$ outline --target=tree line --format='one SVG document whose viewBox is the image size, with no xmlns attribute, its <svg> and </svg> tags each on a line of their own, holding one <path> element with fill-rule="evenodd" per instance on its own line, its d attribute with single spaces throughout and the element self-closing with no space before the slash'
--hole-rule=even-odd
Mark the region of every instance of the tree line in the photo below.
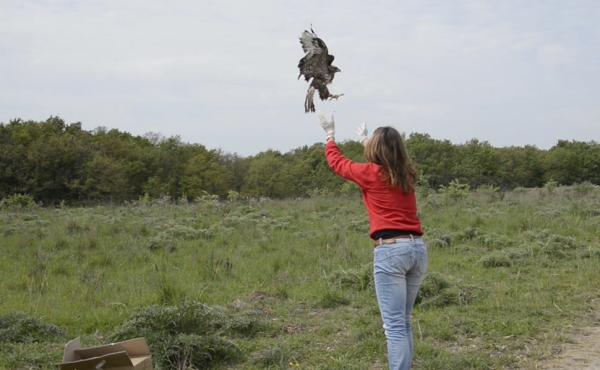
<svg viewBox="0 0 600 370">
<path fill-rule="evenodd" d="M 178 137 L 165 138 L 156 133 L 137 136 L 114 129 L 99 128 L 89 131 L 83 130 L 79 122 L 67 124 L 60 117 L 51 117 L 44 121 L 27 121 L 16 119 L 0 124 L 0 199 L 13 194 L 28 194 L 45 205 L 64 201 L 74 203 L 135 200 L 143 196 L 193 199 L 209 194 L 224 197 L 229 195 L 279 198 L 305 196 L 320 192 L 353 192 L 355 188 L 338 178 L 329 170 L 325 159 L 323 142 L 301 147 L 285 153 L 271 150 L 245 157 L 196 144 L 185 143 Z M 600 185 L 600 143 L 561 140 L 547 151 L 533 146 L 496 148 L 486 142 L 474 139 L 463 144 L 454 144 L 447 140 L 432 139 L 428 134 L 412 133 L 406 139 L 408 148 L 424 183 L 434 188 L 447 185 L 454 180 L 476 187 L 483 185 L 491 185 L 504 189 L 519 187 L 538 187 L 551 180 L 566 185 L 588 181 Z M 353 140 L 340 144 L 344 153 L 354 160 L 363 161 L 362 146 Z"/>
</svg>

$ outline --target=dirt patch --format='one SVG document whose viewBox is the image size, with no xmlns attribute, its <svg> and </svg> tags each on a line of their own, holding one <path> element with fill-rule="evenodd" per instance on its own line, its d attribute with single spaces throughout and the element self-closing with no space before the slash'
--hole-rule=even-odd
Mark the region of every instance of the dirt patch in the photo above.
<svg viewBox="0 0 600 370">
<path fill-rule="evenodd" d="M 586 370 L 595 370 L 600 369 L 600 305 L 596 302 L 591 319 L 591 325 L 577 329 L 569 338 L 568 343 L 563 344 L 559 353 L 556 357 L 542 362 L 536 365 L 534 369 L 561 370 L 571 369 Z"/>
<path fill-rule="evenodd" d="M 580 329 L 576 335 L 572 338 L 573 343 L 568 343 L 564 345 L 558 357 L 544 362 L 535 367 L 538 369 L 557 370 L 577 369 L 584 370 L 600 369 L 600 326 L 588 327 Z"/>
</svg>

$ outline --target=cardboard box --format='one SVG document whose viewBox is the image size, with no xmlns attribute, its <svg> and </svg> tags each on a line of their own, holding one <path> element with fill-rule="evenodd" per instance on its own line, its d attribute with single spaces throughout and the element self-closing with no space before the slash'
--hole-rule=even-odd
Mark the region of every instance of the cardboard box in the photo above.
<svg viewBox="0 0 600 370">
<path fill-rule="evenodd" d="M 58 365 L 60 370 L 133 370 L 153 370 L 152 360 L 149 348 L 144 338 L 138 338 L 96 347 L 82 348 L 79 337 L 70 341 L 66 344 L 62 363 Z"/>
</svg>

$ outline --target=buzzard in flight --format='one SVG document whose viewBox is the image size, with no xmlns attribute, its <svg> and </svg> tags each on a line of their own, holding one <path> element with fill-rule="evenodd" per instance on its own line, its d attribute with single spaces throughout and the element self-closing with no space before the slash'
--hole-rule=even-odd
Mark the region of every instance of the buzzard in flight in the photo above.
<svg viewBox="0 0 600 370">
<path fill-rule="evenodd" d="M 318 90 L 320 99 L 322 100 L 331 99 L 337 99 L 344 94 L 335 95 L 330 93 L 327 87 L 332 81 L 336 72 L 340 72 L 340 69 L 332 64 L 334 56 L 329 54 L 326 44 L 319 38 L 311 28 L 310 32 L 305 30 L 300 37 L 300 41 L 302 48 L 306 55 L 299 61 L 298 67 L 300 71 L 298 78 L 303 75 L 306 81 L 309 81 L 309 87 L 306 95 L 304 107 L 306 113 L 311 112 L 315 112 L 314 99 L 315 90 Z"/>
</svg>

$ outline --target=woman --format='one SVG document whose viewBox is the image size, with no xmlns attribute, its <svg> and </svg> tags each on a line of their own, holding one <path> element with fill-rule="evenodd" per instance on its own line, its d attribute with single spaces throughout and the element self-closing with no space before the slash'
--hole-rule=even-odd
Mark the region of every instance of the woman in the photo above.
<svg viewBox="0 0 600 370">
<path fill-rule="evenodd" d="M 411 369 L 414 348 L 411 321 L 411 314 L 418 291 L 426 272 L 428 263 L 426 245 L 421 237 L 423 233 L 417 213 L 415 192 L 416 172 L 407 153 L 402 136 L 393 127 L 380 127 L 375 130 L 371 139 L 367 139 L 367 130 L 364 124 L 358 130 L 368 163 L 356 163 L 344 157 L 334 140 L 335 128 L 333 115 L 330 120 L 321 115 L 321 125 L 327 134 L 326 155 L 329 165 L 336 174 L 357 184 L 361 189 L 370 220 L 370 236 L 374 241 L 374 277 L 376 293 L 387 341 L 389 369 Z"/>
</svg>

